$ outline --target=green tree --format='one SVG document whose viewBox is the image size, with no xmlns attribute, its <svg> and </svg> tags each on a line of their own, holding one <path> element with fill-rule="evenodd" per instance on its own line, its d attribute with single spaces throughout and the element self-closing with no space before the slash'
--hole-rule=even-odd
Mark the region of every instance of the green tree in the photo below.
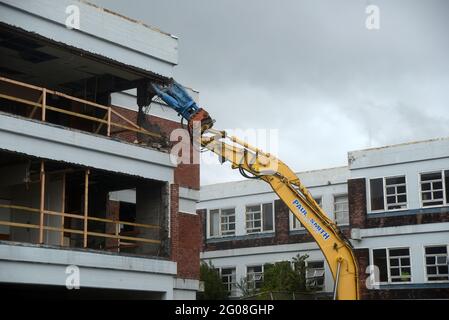
<svg viewBox="0 0 449 320">
<path fill-rule="evenodd" d="M 288 261 L 283 261 L 272 264 L 265 265 L 264 272 L 264 279 L 261 292 L 270 292 L 299 293 L 306 293 L 316 290 L 313 284 L 307 281 L 306 274 L 307 271 L 306 262 L 308 255 L 298 255 L 292 258 L 292 262 Z"/>
<path fill-rule="evenodd" d="M 253 288 L 250 284 L 247 277 L 242 277 L 239 282 L 236 283 L 236 287 L 240 292 L 242 298 L 250 297 L 255 295 L 257 293 L 257 289 Z"/>
<path fill-rule="evenodd" d="M 226 288 L 222 281 L 218 271 L 211 262 L 208 263 L 202 262 L 200 268 L 200 281 L 204 281 L 204 292 L 198 293 L 197 299 L 202 300 L 223 300 L 228 298 L 228 293 Z"/>
<path fill-rule="evenodd" d="M 263 292 L 283 291 L 284 292 L 293 292 L 296 286 L 297 278 L 297 274 L 293 269 L 289 261 L 281 261 L 274 264 L 265 264 L 263 283 L 261 290 Z"/>
<path fill-rule="evenodd" d="M 306 261 L 307 260 L 309 256 L 307 254 L 303 255 L 298 254 L 297 256 L 292 259 L 294 271 L 295 271 L 295 279 L 293 287 L 294 292 L 306 292 L 310 290 L 311 290 L 315 289 L 309 285 L 307 281 L 306 274 L 307 270 Z"/>
</svg>

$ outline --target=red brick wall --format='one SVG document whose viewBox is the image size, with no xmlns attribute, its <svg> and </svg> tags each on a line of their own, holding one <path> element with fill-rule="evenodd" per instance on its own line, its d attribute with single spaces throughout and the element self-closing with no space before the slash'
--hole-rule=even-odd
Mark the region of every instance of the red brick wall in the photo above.
<svg viewBox="0 0 449 320">
<path fill-rule="evenodd" d="M 243 239 L 225 239 L 222 241 L 207 242 L 206 225 L 207 210 L 203 209 L 196 212 L 201 216 L 201 221 L 203 245 L 203 251 L 227 250 L 228 249 L 275 245 L 301 243 L 314 242 L 313 237 L 305 230 L 291 232 L 289 229 L 290 225 L 289 215 L 291 214 L 286 204 L 280 200 L 275 200 L 274 210 L 275 218 L 275 228 L 274 233 L 270 236 L 266 236 L 261 237 L 256 235 Z M 347 237 L 349 237 L 350 231 L 347 227 L 341 228 L 343 234 Z"/>
<path fill-rule="evenodd" d="M 412 289 L 406 288 L 408 289 L 399 289 L 377 290 L 367 290 L 363 298 L 365 300 L 379 300 L 410 299 L 449 299 L 449 288 L 432 288 Z"/>
<path fill-rule="evenodd" d="M 274 208 L 275 220 L 275 229 L 272 235 L 268 236 L 265 235 L 262 237 L 256 235 L 243 239 L 230 239 L 222 241 L 207 242 L 206 239 L 206 224 L 207 210 L 198 210 L 197 213 L 201 216 L 201 220 L 203 245 L 203 251 L 226 250 L 226 249 L 245 248 L 259 246 L 263 246 L 298 243 L 313 242 L 313 239 L 307 231 L 301 232 L 295 232 L 291 233 L 289 229 L 289 216 L 290 212 L 288 207 L 280 200 L 275 200 Z"/>
<path fill-rule="evenodd" d="M 365 271 L 369 264 L 369 249 L 354 249 L 354 254 L 358 264 L 359 282 L 359 289 L 360 299 L 366 299 L 368 295 L 368 290 L 366 286 L 366 280 L 368 275 Z"/>
<path fill-rule="evenodd" d="M 179 213 L 178 220 L 178 228 L 179 232 L 178 243 L 178 256 L 177 260 L 178 264 L 178 276 L 191 279 L 199 279 L 200 265 L 200 252 L 202 244 L 200 230 L 200 217 L 197 215 Z"/>
<path fill-rule="evenodd" d="M 193 164 L 193 153 L 196 152 L 193 147 L 189 146 L 190 150 L 190 164 L 179 164 L 174 173 L 174 181 L 182 187 L 191 188 L 196 190 L 200 190 L 200 168 L 199 164 Z M 153 116 L 147 116 L 147 121 L 153 126 L 158 129 L 163 136 L 168 140 L 173 130 L 181 128 L 180 122 L 176 122 Z M 134 123 L 137 123 L 137 112 L 123 108 L 114 106 L 113 109 Z M 137 140 L 137 134 L 128 130 L 127 132 L 121 132 L 115 135 L 118 138 L 133 143 Z M 122 120 L 115 116 L 112 121 L 128 125 Z M 111 131 L 122 130 L 119 128 L 115 128 Z M 174 145 L 171 142 L 170 148 Z M 187 142 L 190 146 L 190 142 Z"/>
<path fill-rule="evenodd" d="M 178 261 L 179 243 L 178 215 L 179 211 L 179 185 L 173 183 L 170 187 L 170 246 L 170 256 L 172 261 Z"/>
<path fill-rule="evenodd" d="M 351 228 L 364 228 L 366 223 L 366 217 L 367 213 L 366 204 L 366 181 L 363 177 L 359 179 L 348 179 L 348 194 L 349 212 L 349 216 L 350 224 Z"/>
<path fill-rule="evenodd" d="M 200 186 L 200 169 L 199 164 L 179 164 L 174 171 L 174 183 L 170 187 L 170 259 L 177 262 L 178 276 L 182 278 L 199 279 L 199 269 L 200 261 L 199 257 L 201 246 L 200 216 L 179 213 L 179 186 L 199 190 Z M 174 144 L 168 141 L 173 130 L 181 128 L 180 123 L 153 116 L 147 116 L 147 122 L 159 133 L 164 137 L 170 151 Z M 115 106 L 112 108 L 134 123 L 137 123 L 137 112 Z M 134 143 L 138 138 L 137 133 L 127 131 L 112 135 L 127 142 Z M 113 121 L 123 124 L 127 124 L 122 120 L 113 116 Z M 192 162 L 194 149 L 190 147 L 190 159 Z M 121 129 L 115 128 L 112 132 Z M 185 142 L 190 145 L 190 141 Z"/>
<path fill-rule="evenodd" d="M 449 208 L 447 207 L 438 208 L 439 212 L 435 213 L 426 213 L 426 209 L 419 210 L 419 211 L 413 214 L 407 215 L 396 216 L 386 217 L 369 217 L 366 222 L 365 228 L 376 228 L 396 226 L 435 223 L 449 222 Z"/>
<path fill-rule="evenodd" d="M 349 212 L 350 224 L 351 228 L 377 228 L 394 226 L 411 225 L 444 222 L 449 222 L 449 207 L 441 207 L 438 212 L 429 213 L 426 209 L 421 209 L 412 214 L 407 215 L 379 217 L 371 216 L 370 218 L 367 214 L 366 182 L 364 178 L 348 180 Z"/>
<path fill-rule="evenodd" d="M 359 179 L 352 179 L 348 180 L 349 210 L 350 228 L 374 228 L 415 224 L 449 221 L 449 212 L 443 210 L 439 213 L 425 214 L 416 214 L 399 216 L 381 217 L 368 217 L 367 212 L 366 181 L 363 177 Z M 444 288 L 440 289 L 436 288 L 420 289 L 415 288 L 399 289 L 368 289 L 366 286 L 366 280 L 368 276 L 365 272 L 370 262 L 368 249 L 354 249 L 359 268 L 359 277 L 360 299 L 427 299 L 449 297 L 449 289 Z"/>
<path fill-rule="evenodd" d="M 394 289 L 368 289 L 366 286 L 366 280 L 369 275 L 365 272 L 370 262 L 369 259 L 369 249 L 355 249 L 354 252 L 359 265 L 359 287 L 360 299 L 367 300 L 380 300 L 403 299 L 449 299 L 449 288 L 416 288 Z"/>
<path fill-rule="evenodd" d="M 200 209 L 202 210 L 197 210 L 197 215 L 199 216 L 200 220 L 200 236 L 202 244 L 201 247 L 201 251 L 207 251 L 207 242 L 206 244 L 207 236 L 207 225 L 206 227 L 207 219 L 207 209 Z"/>
<path fill-rule="evenodd" d="M 197 190 L 201 189 L 200 188 L 200 168 L 199 164 L 179 164 L 175 170 L 174 179 L 175 183 L 179 184 L 180 186 Z"/>
<path fill-rule="evenodd" d="M 289 213 L 290 215 L 289 209 L 285 203 L 279 200 L 275 200 L 274 206 L 275 222 L 275 238 L 276 244 L 284 244 L 289 243 Z"/>
<path fill-rule="evenodd" d="M 200 263 L 200 253 L 202 245 L 201 228 L 201 219 L 199 215 L 188 214 L 179 212 L 178 202 L 179 200 L 179 187 L 176 183 L 170 186 L 171 207 L 170 209 L 171 223 L 171 261 L 177 261 L 178 277 L 192 279 L 199 279 Z"/>
</svg>

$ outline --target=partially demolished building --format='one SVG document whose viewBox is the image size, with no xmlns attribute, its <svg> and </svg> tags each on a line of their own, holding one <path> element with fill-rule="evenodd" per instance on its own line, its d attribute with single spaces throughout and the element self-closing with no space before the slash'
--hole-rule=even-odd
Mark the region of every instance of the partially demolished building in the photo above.
<svg viewBox="0 0 449 320">
<path fill-rule="evenodd" d="M 161 299 L 194 298 L 199 285 L 200 220 L 195 213 L 199 190 L 199 164 L 177 164 L 170 161 L 170 133 L 181 126 L 175 113 L 153 99 L 150 82 L 168 82 L 177 61 L 177 38 L 141 23 L 82 1 L 56 1 L 42 0 L 24 1 L 0 0 L 0 285 L 11 292 L 32 294 L 49 293 L 68 295 L 76 291 L 77 296 L 134 297 Z M 74 12 L 79 18 L 79 27 L 67 27 L 67 17 Z M 66 284 L 75 288 L 79 285 L 82 290 L 66 291 Z"/>
</svg>

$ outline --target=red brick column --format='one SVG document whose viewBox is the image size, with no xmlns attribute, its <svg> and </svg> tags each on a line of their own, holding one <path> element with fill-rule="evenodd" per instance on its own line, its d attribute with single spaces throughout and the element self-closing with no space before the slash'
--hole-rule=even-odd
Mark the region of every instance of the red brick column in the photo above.
<svg viewBox="0 0 449 320">
<path fill-rule="evenodd" d="M 370 275 L 366 273 L 366 269 L 368 266 L 370 262 L 369 261 L 369 249 L 355 249 L 354 252 L 358 265 L 359 287 L 359 291 L 360 299 L 367 299 L 369 295 L 368 288 L 367 290 L 366 283 L 366 279 Z"/>
<path fill-rule="evenodd" d="M 289 216 L 290 212 L 288 207 L 283 201 L 279 200 L 275 200 L 274 204 L 275 226 L 275 244 L 285 244 L 289 242 Z"/>
<path fill-rule="evenodd" d="M 367 207 L 366 196 L 366 182 L 364 178 L 357 179 L 348 179 L 348 192 L 349 212 L 350 228 L 365 228 L 366 222 Z"/>
<path fill-rule="evenodd" d="M 170 257 L 172 261 L 178 261 L 179 241 L 178 217 L 179 205 L 179 185 L 173 183 L 170 187 L 170 240 L 171 238 L 170 245 Z"/>
<path fill-rule="evenodd" d="M 202 210 L 197 210 L 197 214 L 199 215 L 200 219 L 200 231 L 201 247 L 201 251 L 205 251 L 207 246 L 206 247 L 207 233 L 207 224 L 206 226 L 207 220 L 207 209 L 200 209 Z"/>
<path fill-rule="evenodd" d="M 182 278 L 195 279 L 199 279 L 200 267 L 200 254 L 202 243 L 201 235 L 200 231 L 201 219 L 199 215 L 188 214 L 184 213 L 179 213 L 178 220 L 179 227 L 178 228 L 179 233 L 178 244 L 178 253 L 177 257 L 178 269 L 178 276 Z"/>
<path fill-rule="evenodd" d="M 180 164 L 175 168 L 174 177 L 174 182 L 182 187 L 193 188 L 191 189 L 200 190 L 200 165 L 192 163 L 195 159 L 199 159 L 199 150 L 192 147 L 189 139 L 188 141 L 184 141 L 184 146 L 190 149 L 190 163 L 186 164 Z M 153 126 L 153 132 L 163 134 L 166 139 L 169 139 L 173 130 L 182 128 L 179 122 L 172 121 L 154 116 L 147 115 L 147 121 L 152 128 Z M 112 108 L 131 121 L 137 124 L 137 112 L 117 106 L 113 106 Z M 126 141 L 133 143 L 137 140 L 137 134 L 131 131 L 127 131 L 115 134 L 113 130 L 113 136 Z M 129 125 L 116 116 L 114 116 L 112 120 L 125 125 Z M 171 147 L 178 142 L 168 141 L 168 143 Z"/>
<path fill-rule="evenodd" d="M 170 187 L 170 220 L 171 218 L 170 224 L 171 230 L 170 234 L 171 244 L 171 252 L 170 256 L 171 260 L 177 262 L 177 274 L 179 278 L 199 279 L 200 259 L 200 253 L 202 245 L 201 228 L 201 216 L 196 214 L 179 213 L 179 185 L 173 183 Z"/>
</svg>

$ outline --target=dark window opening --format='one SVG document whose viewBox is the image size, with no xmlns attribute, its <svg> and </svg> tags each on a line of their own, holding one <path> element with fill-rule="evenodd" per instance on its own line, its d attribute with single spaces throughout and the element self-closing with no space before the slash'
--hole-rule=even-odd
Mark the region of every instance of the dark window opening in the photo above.
<svg viewBox="0 0 449 320">
<path fill-rule="evenodd" d="M 378 267 L 379 273 L 379 281 L 382 282 L 388 282 L 388 267 L 387 260 L 386 249 L 375 249 L 377 250 L 373 250 L 373 261 L 374 265 Z"/>
<path fill-rule="evenodd" d="M 371 206 L 371 210 L 383 210 L 384 208 L 384 200 L 383 185 L 383 181 L 382 177 L 377 179 L 371 179 L 370 182 L 370 190 Z"/>
<path fill-rule="evenodd" d="M 82 167 L 65 163 L 31 157 L 14 153 L 0 152 L 0 173 L 3 179 L 0 188 L 0 239 L 17 242 L 49 245 L 73 248 L 85 248 L 115 252 L 126 252 L 149 256 L 168 256 L 168 194 L 167 183 L 95 169 Z M 110 194 L 125 191 L 126 200 L 135 197 L 135 203 L 111 200 Z M 43 224 L 40 223 L 41 211 L 41 199 L 44 199 Z M 44 164 L 44 180 L 41 173 L 42 164 Z"/>
<path fill-rule="evenodd" d="M 446 203 L 449 204 L 449 170 L 446 170 L 445 173 L 445 191 L 446 199 Z"/>
</svg>

